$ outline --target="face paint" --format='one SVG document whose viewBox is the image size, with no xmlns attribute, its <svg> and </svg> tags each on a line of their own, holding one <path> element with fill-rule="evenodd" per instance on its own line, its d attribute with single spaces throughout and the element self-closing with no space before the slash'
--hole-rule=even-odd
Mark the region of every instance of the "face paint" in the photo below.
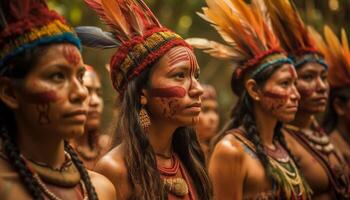
<svg viewBox="0 0 350 200">
<path fill-rule="evenodd" d="M 262 103 L 266 106 L 267 109 L 273 111 L 277 110 L 282 107 L 286 104 L 290 95 L 289 94 L 273 92 L 269 91 L 265 91 L 263 94 L 263 98 L 261 99 Z"/>
<path fill-rule="evenodd" d="M 81 61 L 81 56 L 78 50 L 75 46 L 71 45 L 64 45 L 63 48 L 63 54 L 67 61 L 71 64 L 75 66 L 77 66 Z"/>
<path fill-rule="evenodd" d="M 171 66 L 173 66 L 179 63 L 184 62 L 189 62 L 190 70 L 190 78 L 191 76 L 190 89 L 192 86 L 192 76 L 193 76 L 198 65 L 197 62 L 196 58 L 191 50 L 187 48 L 179 48 L 172 51 L 170 51 L 168 55 L 168 64 Z"/>
<path fill-rule="evenodd" d="M 58 99 L 57 95 L 55 91 L 46 91 L 48 92 L 43 92 L 27 94 L 27 98 L 28 102 L 35 104 L 44 104 L 53 103 L 57 101 Z"/>
<path fill-rule="evenodd" d="M 39 124 L 50 124 L 51 121 L 49 115 L 50 109 L 50 105 L 47 103 L 43 103 L 41 104 L 37 104 L 36 107 L 38 114 L 38 120 Z"/>
<path fill-rule="evenodd" d="M 304 85 L 299 84 L 298 86 L 298 90 L 300 94 L 303 98 L 306 98 L 311 97 L 316 90 L 316 88 L 312 86 L 307 86 L 303 84 Z"/>
<path fill-rule="evenodd" d="M 289 71 L 293 79 L 296 79 L 297 77 L 297 73 L 294 67 L 293 66 L 289 66 Z"/>
<path fill-rule="evenodd" d="M 180 107 L 179 102 L 177 99 L 173 99 L 161 98 L 161 102 L 163 105 L 163 115 L 167 118 L 169 119 L 173 117 L 178 112 Z"/>
<path fill-rule="evenodd" d="M 181 98 L 185 97 L 186 93 L 186 90 L 183 88 L 179 86 L 173 86 L 175 87 L 161 88 L 155 88 L 151 89 L 151 96 L 154 97 L 170 98 L 174 97 L 177 98 Z"/>
<path fill-rule="evenodd" d="M 36 105 L 36 109 L 38 113 L 38 123 L 41 124 L 49 124 L 51 121 L 49 116 L 50 108 L 50 103 L 53 103 L 57 101 L 58 99 L 56 92 L 52 91 L 47 91 L 45 92 L 41 92 L 28 94 L 26 95 L 27 97 L 28 102 Z"/>
</svg>

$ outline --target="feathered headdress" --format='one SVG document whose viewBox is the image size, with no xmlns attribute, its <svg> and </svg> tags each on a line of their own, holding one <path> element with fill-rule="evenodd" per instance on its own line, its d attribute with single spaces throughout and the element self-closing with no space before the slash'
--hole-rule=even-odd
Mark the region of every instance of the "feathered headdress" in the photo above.
<svg viewBox="0 0 350 200">
<path fill-rule="evenodd" d="M 324 61 L 322 56 L 317 48 L 314 38 L 310 34 L 307 28 L 304 24 L 295 6 L 291 0 L 264 0 L 266 8 L 267 14 L 274 30 L 281 43 L 282 47 L 286 50 L 289 55 L 289 57 L 293 59 L 295 67 L 301 66 L 308 62 L 316 62 L 326 67 L 328 67 Z"/>
<path fill-rule="evenodd" d="M 327 25 L 324 28 L 324 35 L 325 41 L 322 36 L 312 29 L 309 29 L 312 34 L 315 38 L 317 42 L 317 46 L 325 57 L 325 59 L 329 66 L 328 73 L 328 80 L 331 88 L 337 88 L 350 87 L 350 54 L 348 41 L 346 33 L 344 29 L 341 30 L 341 42 L 331 29 Z"/>
<path fill-rule="evenodd" d="M 261 6 L 258 1 L 248 4 L 241 0 L 206 0 L 208 7 L 203 8 L 203 13 L 198 13 L 201 17 L 210 23 L 218 32 L 227 44 L 225 45 L 204 39 L 192 38 L 186 40 L 193 46 L 202 49 L 206 52 L 215 57 L 233 61 L 237 66 L 232 78 L 232 84 L 234 92 L 239 95 L 242 91 L 242 81 L 247 74 L 252 77 L 268 66 L 273 65 L 279 65 L 285 63 L 291 63 L 291 60 L 285 56 L 277 38 L 275 36 L 271 29 L 265 21 L 265 18 L 259 8 Z"/>
<path fill-rule="evenodd" d="M 1 28 L 0 37 L 0 75 L 6 71 L 7 69 L 6 63 L 12 58 L 27 49 L 34 48 L 39 45 L 57 42 L 68 42 L 73 44 L 80 48 L 80 42 L 73 30 L 59 14 L 53 11 L 49 10 L 44 0 L 2 0 L 0 3 L 0 24 Z"/>
<path fill-rule="evenodd" d="M 110 73 L 114 88 L 121 94 L 122 94 L 129 80 L 139 75 L 144 69 L 148 67 L 161 57 L 168 51 L 175 46 L 185 46 L 191 48 L 179 35 L 162 26 L 152 12 L 142 0 L 85 0 L 88 6 L 97 12 L 103 22 L 105 22 L 112 30 L 112 32 L 106 32 L 96 27 L 78 27 L 76 30 L 84 45 L 95 48 L 118 48 L 117 52 L 112 57 L 110 63 Z"/>
</svg>

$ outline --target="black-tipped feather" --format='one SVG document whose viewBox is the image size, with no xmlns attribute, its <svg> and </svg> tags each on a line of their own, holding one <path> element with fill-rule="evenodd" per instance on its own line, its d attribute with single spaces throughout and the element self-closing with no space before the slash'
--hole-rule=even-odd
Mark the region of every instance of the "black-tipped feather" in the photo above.
<svg viewBox="0 0 350 200">
<path fill-rule="evenodd" d="M 115 39 L 113 34 L 109 32 L 106 32 L 101 29 L 97 27 L 91 26 L 80 26 L 75 28 L 75 30 L 83 45 L 88 47 L 105 49 L 112 48 L 116 48 L 120 46 L 120 43 Z"/>
</svg>

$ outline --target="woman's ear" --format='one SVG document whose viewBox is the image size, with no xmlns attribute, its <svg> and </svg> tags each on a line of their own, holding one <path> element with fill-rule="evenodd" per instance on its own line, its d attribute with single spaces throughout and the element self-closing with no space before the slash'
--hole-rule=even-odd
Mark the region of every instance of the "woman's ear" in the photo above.
<svg viewBox="0 0 350 200">
<path fill-rule="evenodd" d="M 248 79 L 245 83 L 245 87 L 249 95 L 253 100 L 260 101 L 260 94 L 256 81 L 253 79 Z"/>
<path fill-rule="evenodd" d="M 16 95 L 16 89 L 14 85 L 9 78 L 5 77 L 0 77 L 0 100 L 11 109 L 17 109 L 18 107 L 18 99 Z"/>
</svg>

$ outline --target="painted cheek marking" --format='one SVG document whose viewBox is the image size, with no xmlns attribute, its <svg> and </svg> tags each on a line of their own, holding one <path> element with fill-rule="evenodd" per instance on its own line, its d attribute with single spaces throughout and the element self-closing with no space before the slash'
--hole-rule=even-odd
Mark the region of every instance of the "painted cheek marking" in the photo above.
<svg viewBox="0 0 350 200">
<path fill-rule="evenodd" d="M 186 90 L 184 88 L 177 86 L 173 86 L 175 87 L 159 88 L 153 88 L 151 91 L 151 96 L 154 97 L 170 98 L 172 97 L 181 98 L 185 97 L 186 94 Z"/>
<path fill-rule="evenodd" d="M 316 91 L 316 89 L 312 87 L 313 88 L 309 87 L 301 86 L 299 84 L 298 89 L 298 90 L 301 96 L 305 98 L 305 97 L 309 97 L 313 95 L 312 94 Z"/>
<path fill-rule="evenodd" d="M 263 94 L 265 98 L 262 98 L 263 103 L 267 106 L 268 109 L 273 111 L 280 108 L 287 102 L 289 95 L 284 93 L 270 92 L 264 92 L 264 94 Z"/>
<path fill-rule="evenodd" d="M 75 46 L 70 45 L 66 45 L 64 46 L 63 47 L 63 54 L 67 61 L 71 64 L 72 64 L 76 66 L 77 65 L 81 62 L 81 57 L 79 52 Z"/>
<path fill-rule="evenodd" d="M 55 91 L 46 91 L 48 92 L 32 93 L 28 94 L 27 96 L 28 100 L 30 103 L 39 104 L 53 103 L 57 101 L 59 99 Z"/>
<path fill-rule="evenodd" d="M 42 104 L 37 104 L 36 107 L 37 111 L 39 116 L 38 115 L 38 120 L 39 124 L 50 124 L 51 122 L 49 115 L 50 110 L 50 106 L 49 103 L 40 103 Z"/>
</svg>

